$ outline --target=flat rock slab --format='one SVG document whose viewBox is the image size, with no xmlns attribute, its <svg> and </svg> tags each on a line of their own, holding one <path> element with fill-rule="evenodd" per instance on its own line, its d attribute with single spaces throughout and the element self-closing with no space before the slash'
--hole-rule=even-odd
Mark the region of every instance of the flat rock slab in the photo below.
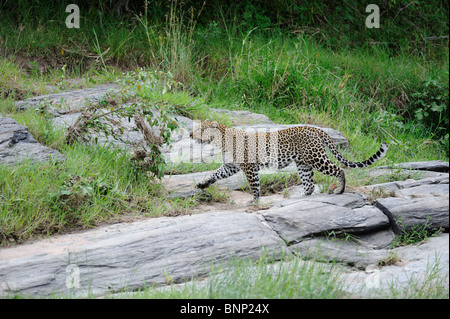
<svg viewBox="0 0 450 319">
<path fill-rule="evenodd" d="M 203 172 L 199 172 L 181 175 L 171 175 L 165 176 L 163 180 L 165 185 L 169 190 L 182 191 L 195 188 L 196 183 L 200 182 L 210 176 L 215 171 L 207 171 Z M 214 185 L 217 185 L 228 188 L 232 190 L 240 190 L 246 186 L 247 184 L 245 176 L 242 172 L 238 172 L 238 173 L 228 178 L 217 181 Z"/>
<path fill-rule="evenodd" d="M 335 195 L 323 194 L 319 194 L 307 197 L 307 196 L 285 200 L 275 204 L 273 207 L 278 208 L 285 207 L 291 205 L 299 205 L 303 201 L 315 201 L 327 204 L 350 208 L 360 208 L 365 206 L 365 202 L 362 196 L 358 194 L 352 193 L 345 193 L 343 194 Z"/>
<path fill-rule="evenodd" d="M 23 110 L 29 108 L 36 108 L 46 106 L 49 113 L 56 116 L 79 110 L 87 106 L 88 103 L 98 103 L 102 97 L 105 96 L 108 91 L 114 91 L 118 85 L 114 84 L 103 84 L 95 87 L 68 91 L 32 97 L 22 101 L 15 102 L 15 106 L 19 109 Z"/>
<path fill-rule="evenodd" d="M 396 234 L 401 234 L 404 232 L 410 231 L 413 227 L 427 224 L 429 228 L 442 228 L 448 230 L 449 226 L 449 203 L 448 198 L 436 197 L 427 197 L 423 198 L 408 199 L 404 198 L 381 198 L 376 200 L 376 206 L 383 211 L 389 219 L 393 230 Z"/>
<path fill-rule="evenodd" d="M 331 240 L 322 238 L 316 238 L 312 239 L 306 240 L 289 247 L 289 249 L 302 258 L 311 259 L 328 262 L 333 261 L 350 265 L 351 266 L 364 269 L 369 265 L 373 264 L 377 265 L 388 257 L 388 250 L 384 249 L 377 250 L 363 246 L 355 242 L 348 240 L 335 239 Z"/>
<path fill-rule="evenodd" d="M 323 196 L 321 201 L 315 200 L 313 196 L 299 200 L 283 207 L 273 208 L 261 214 L 270 225 L 285 241 L 289 245 L 297 243 L 304 239 L 316 235 L 320 235 L 328 232 L 343 233 L 341 232 L 356 233 L 363 233 L 386 228 L 389 226 L 389 220 L 380 210 L 375 207 L 368 205 L 353 209 L 330 203 L 334 200 L 339 203 L 347 196 L 355 197 L 361 195 L 353 194 L 344 194 L 340 195 L 333 195 Z M 353 200 L 345 202 L 353 202 Z"/>
<path fill-rule="evenodd" d="M 448 196 L 449 178 L 449 173 L 435 173 L 434 172 L 435 176 L 431 176 L 424 178 L 416 180 L 414 179 L 410 179 L 402 181 L 398 181 L 364 186 L 367 190 L 381 189 L 387 192 L 391 192 L 398 193 L 397 196 L 399 197 L 403 197 L 402 194 L 411 197 L 411 195 L 406 194 L 413 194 L 417 189 L 417 194 L 423 194 L 423 190 L 430 186 L 431 186 L 430 190 L 433 189 L 433 193 L 429 192 L 428 191 L 429 195 L 436 196 Z M 443 185 L 436 187 L 431 185 Z M 412 189 L 416 187 L 416 190 Z M 435 192 L 439 191 L 439 193 Z"/>
<path fill-rule="evenodd" d="M 448 199 L 449 195 L 449 184 L 431 184 L 429 185 L 422 185 L 415 187 L 402 189 L 397 192 L 398 195 L 399 193 L 402 197 L 407 198 L 430 197 L 442 197 Z"/>
<path fill-rule="evenodd" d="M 216 213 L 185 216 L 174 218 L 157 218 L 125 225 L 112 225 L 81 234 L 67 235 L 54 239 L 16 247 L 0 249 L 0 295 L 19 293 L 23 295 L 44 296 L 72 293 L 78 295 L 85 295 L 89 293 L 100 295 L 110 291 L 142 288 L 148 286 L 164 284 L 169 281 L 181 282 L 209 272 L 213 265 L 222 264 L 233 257 L 259 259 L 265 252 L 279 254 L 286 245 L 257 215 L 228 212 Z"/>
<path fill-rule="evenodd" d="M 411 162 L 410 162 L 394 164 L 391 168 L 397 168 L 409 170 L 423 170 L 428 171 L 445 172 L 449 172 L 449 162 L 445 162 L 440 160 L 439 160 L 434 161 Z M 388 168 L 388 166 L 380 166 L 380 168 Z"/>
<path fill-rule="evenodd" d="M 389 228 L 374 232 L 356 235 L 353 235 L 357 242 L 366 247 L 374 249 L 384 249 L 389 248 L 395 239 L 395 235 L 393 231 Z"/>
<path fill-rule="evenodd" d="M 0 117 L 0 164 L 13 165 L 28 159 L 35 163 L 45 162 L 52 160 L 64 160 L 65 158 L 60 152 L 45 146 L 36 141 L 25 126 L 20 125 L 13 119 L 4 117 Z"/>
<path fill-rule="evenodd" d="M 224 109 L 213 109 L 213 111 L 218 113 L 222 113 L 231 120 L 233 126 L 242 125 L 265 124 L 274 124 L 266 115 L 255 113 L 248 111 L 236 111 Z"/>
</svg>

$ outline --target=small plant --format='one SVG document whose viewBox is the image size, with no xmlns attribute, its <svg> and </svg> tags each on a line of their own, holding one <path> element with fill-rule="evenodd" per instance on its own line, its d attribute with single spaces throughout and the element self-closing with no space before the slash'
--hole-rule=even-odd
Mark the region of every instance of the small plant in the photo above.
<svg viewBox="0 0 450 319">
<path fill-rule="evenodd" d="M 449 105 L 448 82 L 446 87 L 434 79 L 428 79 L 422 82 L 422 86 L 415 92 L 411 94 L 412 100 L 412 109 L 414 112 L 414 117 L 418 122 L 431 131 L 433 135 L 437 138 L 442 146 L 446 147 L 448 156 L 448 144 L 449 136 L 448 132 L 449 120 Z"/>
<path fill-rule="evenodd" d="M 95 201 L 103 197 L 116 198 L 124 197 L 126 195 L 118 190 L 118 186 L 107 182 L 96 174 L 88 177 L 76 176 L 69 175 L 68 177 L 58 191 L 49 194 L 48 199 L 53 203 L 66 211 L 76 211 L 82 207 L 87 207 Z"/>
<path fill-rule="evenodd" d="M 230 197 L 229 191 L 219 189 L 216 185 L 211 185 L 211 186 L 205 189 L 203 193 L 200 193 L 198 197 L 199 201 L 208 202 L 215 202 L 224 203 L 228 202 L 228 201 Z"/>
<path fill-rule="evenodd" d="M 402 234 L 397 236 L 392 243 L 391 246 L 394 247 L 416 244 L 428 239 L 430 237 L 438 235 L 441 231 L 441 229 L 431 227 L 429 222 L 431 217 L 429 215 L 425 223 L 412 226 L 409 230 L 405 230 L 406 228 L 401 218 L 399 218 L 397 222 L 400 226 L 401 231 L 402 229 Z"/>
<path fill-rule="evenodd" d="M 158 80 L 153 73 L 140 70 L 133 77 L 127 75 L 122 83 L 125 85 L 122 91 L 118 96 L 109 95 L 96 104 L 89 106 L 83 110 L 82 114 L 73 125 L 68 128 L 66 142 L 70 145 L 77 141 L 86 143 L 92 140 L 91 136 L 94 136 L 93 140 L 97 143 L 99 134 L 103 134 L 106 138 L 110 137 L 115 140 L 128 143 L 123 137 L 124 129 L 122 120 L 134 121 L 136 130 L 140 130 L 146 141 L 146 146 L 139 145 L 143 149 L 136 149 L 131 160 L 136 161 L 136 172 L 149 171 L 156 177 L 160 178 L 164 175 L 165 163 L 160 147 L 170 144 L 171 132 L 179 126 L 171 109 L 159 104 L 150 103 L 146 98 L 137 96 L 133 98 L 127 93 L 130 88 L 126 84 L 133 83 L 130 87 L 138 92 L 155 89 Z M 169 76 L 163 82 L 160 94 L 164 94 L 176 84 Z"/>
<path fill-rule="evenodd" d="M 279 172 L 274 173 L 276 174 L 266 174 L 262 175 L 260 180 L 261 184 L 260 189 L 261 195 L 276 194 L 274 193 L 283 192 L 289 187 L 295 185 L 299 185 L 301 182 L 301 180 L 297 173 Z M 251 192 L 247 181 L 243 190 L 246 191 Z"/>
<path fill-rule="evenodd" d="M 164 276 L 166 281 L 166 284 L 169 285 L 174 283 L 174 280 L 173 275 L 168 272 L 169 271 L 164 270 L 163 273 Z"/>
<path fill-rule="evenodd" d="M 325 233 L 325 237 L 329 240 L 342 240 L 347 241 L 358 242 L 357 238 L 358 237 L 350 233 L 344 232 L 337 232 L 333 230 L 331 231 L 326 231 Z"/>
<path fill-rule="evenodd" d="M 390 250 L 387 255 L 384 259 L 379 261 L 377 265 L 381 267 L 384 266 L 394 265 L 400 261 L 400 259 L 399 257 L 394 251 Z"/>
<path fill-rule="evenodd" d="M 448 91 L 434 79 L 428 79 L 422 82 L 422 86 L 419 90 L 411 95 L 413 99 L 412 104 L 415 110 L 415 114 L 414 115 L 417 120 L 425 125 L 429 126 L 431 129 L 436 130 L 436 134 L 440 136 L 447 134 L 447 129 L 449 122 L 448 95 Z"/>
</svg>

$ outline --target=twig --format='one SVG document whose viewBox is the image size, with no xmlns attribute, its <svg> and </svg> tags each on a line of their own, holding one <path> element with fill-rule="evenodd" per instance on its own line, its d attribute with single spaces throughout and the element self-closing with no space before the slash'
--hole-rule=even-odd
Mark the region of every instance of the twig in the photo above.
<svg viewBox="0 0 450 319">
<path fill-rule="evenodd" d="M 425 38 L 428 40 L 434 40 L 443 39 L 447 39 L 450 37 L 447 35 L 443 35 L 445 36 L 433 36 Z"/>
<path fill-rule="evenodd" d="M 394 21 L 400 13 L 411 5 L 414 4 L 416 4 L 416 2 L 412 2 L 410 3 L 404 7 L 399 10 L 395 16 L 392 21 Z"/>
<path fill-rule="evenodd" d="M 155 135 L 145 121 L 139 114 L 135 114 L 133 118 L 136 124 L 136 126 L 141 132 L 144 136 L 145 140 L 146 140 L 149 147 L 151 147 L 154 145 L 159 145 L 163 144 L 161 138 Z"/>
</svg>

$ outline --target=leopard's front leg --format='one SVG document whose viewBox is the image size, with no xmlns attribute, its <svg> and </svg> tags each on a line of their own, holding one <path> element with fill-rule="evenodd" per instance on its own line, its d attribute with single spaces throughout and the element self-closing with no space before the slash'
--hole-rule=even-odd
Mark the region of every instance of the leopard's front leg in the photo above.
<svg viewBox="0 0 450 319">
<path fill-rule="evenodd" d="M 223 164 L 220 168 L 216 170 L 213 174 L 203 181 L 198 183 L 196 186 L 201 189 L 207 188 L 209 186 L 219 180 L 227 178 L 237 173 L 240 169 L 238 165 L 231 163 L 226 163 L 228 164 Z"/>
</svg>

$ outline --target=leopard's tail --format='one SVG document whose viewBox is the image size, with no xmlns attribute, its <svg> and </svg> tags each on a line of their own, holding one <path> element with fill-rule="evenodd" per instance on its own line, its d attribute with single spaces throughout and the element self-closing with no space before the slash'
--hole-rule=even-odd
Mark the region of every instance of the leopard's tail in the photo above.
<svg viewBox="0 0 450 319">
<path fill-rule="evenodd" d="M 329 148 L 331 152 L 336 158 L 340 162 L 346 166 L 350 168 L 358 168 L 367 167 L 373 164 L 384 157 L 385 157 L 388 149 L 388 144 L 382 143 L 379 150 L 367 160 L 360 162 L 351 162 L 346 159 L 341 155 L 329 136 L 325 132 L 323 140 L 325 145 Z"/>
</svg>

